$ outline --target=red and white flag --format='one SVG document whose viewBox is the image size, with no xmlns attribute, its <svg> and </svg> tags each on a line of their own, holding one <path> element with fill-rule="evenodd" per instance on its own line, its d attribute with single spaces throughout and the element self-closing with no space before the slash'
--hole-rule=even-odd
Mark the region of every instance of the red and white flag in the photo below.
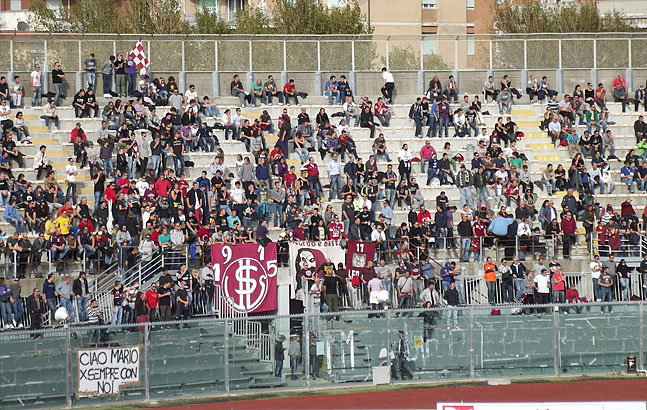
<svg viewBox="0 0 647 410">
<path fill-rule="evenodd" d="M 135 63 L 137 68 L 141 70 L 143 68 L 148 68 L 149 64 L 149 61 L 146 56 L 144 52 L 144 48 L 140 37 L 134 47 L 131 51 L 129 55 Z"/>
</svg>

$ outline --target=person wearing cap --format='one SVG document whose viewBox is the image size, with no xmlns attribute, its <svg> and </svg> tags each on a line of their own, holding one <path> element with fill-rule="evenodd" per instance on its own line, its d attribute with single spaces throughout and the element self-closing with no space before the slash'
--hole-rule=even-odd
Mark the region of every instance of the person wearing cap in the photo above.
<svg viewBox="0 0 647 410">
<path fill-rule="evenodd" d="M 413 375 L 408 368 L 407 362 L 409 354 L 409 345 L 403 330 L 399 330 L 398 333 L 397 347 L 395 349 L 395 354 L 397 366 L 400 372 L 401 379 L 413 379 Z"/>
<path fill-rule="evenodd" d="M 274 357 L 275 361 L 274 374 L 275 377 L 281 377 L 283 368 L 285 348 L 283 344 L 284 344 L 285 340 L 286 339 L 284 335 L 280 335 L 275 342 L 274 347 Z"/>
</svg>

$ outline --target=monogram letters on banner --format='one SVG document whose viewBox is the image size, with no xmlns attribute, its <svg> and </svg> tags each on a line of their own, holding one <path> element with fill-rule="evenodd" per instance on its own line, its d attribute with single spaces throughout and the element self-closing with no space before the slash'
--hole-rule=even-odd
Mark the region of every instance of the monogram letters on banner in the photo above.
<svg viewBox="0 0 647 410">
<path fill-rule="evenodd" d="M 235 310 L 249 313 L 269 311 L 277 309 L 277 252 L 275 243 L 268 243 L 266 248 L 259 244 L 219 244 L 211 245 L 211 259 L 214 265 L 214 283 L 221 286 L 224 295 Z"/>
</svg>

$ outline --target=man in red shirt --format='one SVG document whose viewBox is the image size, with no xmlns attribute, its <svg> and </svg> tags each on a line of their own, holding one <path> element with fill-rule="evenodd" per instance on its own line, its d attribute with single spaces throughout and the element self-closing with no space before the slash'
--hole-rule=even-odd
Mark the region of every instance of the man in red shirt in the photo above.
<svg viewBox="0 0 647 410">
<path fill-rule="evenodd" d="M 319 173 L 318 166 L 315 162 L 314 158 L 310 157 L 308 163 L 304 166 L 307 170 L 308 176 L 308 180 L 312 189 L 314 190 L 316 198 L 321 196 L 322 188 L 319 179 Z"/>
<path fill-rule="evenodd" d="M 295 185 L 297 177 L 295 171 L 295 167 L 291 166 L 288 173 L 285 174 L 284 179 L 284 188 L 286 192 L 287 195 L 295 195 L 296 191 L 296 185 Z"/>
<path fill-rule="evenodd" d="M 418 223 L 422 226 L 424 223 L 425 219 L 430 219 L 431 217 L 430 212 L 426 209 L 424 205 L 421 205 L 420 208 L 417 218 Z"/>
<path fill-rule="evenodd" d="M 295 105 L 299 105 L 299 102 L 296 90 L 295 84 L 293 79 L 290 79 L 288 83 L 285 84 L 283 89 L 283 93 L 285 100 L 286 105 L 289 105 L 290 98 L 294 99 L 295 103 Z"/>
<path fill-rule="evenodd" d="M 158 196 L 163 197 L 168 195 L 168 193 L 172 188 L 172 187 L 169 181 L 165 178 L 160 178 L 156 181 L 155 185 L 155 189 L 157 193 Z"/>
<path fill-rule="evenodd" d="M 576 222 L 574 218 L 573 219 L 572 214 L 569 210 L 564 217 L 561 222 L 561 228 L 563 236 L 563 255 L 565 259 L 570 259 L 570 250 L 571 246 L 574 241 L 576 230 Z"/>
<path fill-rule="evenodd" d="M 117 184 L 121 189 L 120 193 L 121 192 L 123 192 L 126 197 L 128 194 L 129 189 L 130 185 L 130 178 L 129 180 L 128 175 L 125 171 L 119 180 L 117 180 Z"/>
<path fill-rule="evenodd" d="M 147 304 L 149 308 L 149 320 L 152 322 L 157 320 L 158 297 L 157 288 L 157 284 L 153 283 L 150 289 L 146 291 L 145 296 Z"/>
<path fill-rule="evenodd" d="M 107 203 L 111 201 L 116 201 L 117 197 L 115 189 L 115 183 L 111 182 L 105 190 L 104 193 L 104 199 Z"/>
</svg>

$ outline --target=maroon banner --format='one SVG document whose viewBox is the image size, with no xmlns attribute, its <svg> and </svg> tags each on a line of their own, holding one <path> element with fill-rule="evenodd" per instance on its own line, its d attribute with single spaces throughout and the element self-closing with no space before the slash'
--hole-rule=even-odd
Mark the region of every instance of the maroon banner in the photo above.
<svg viewBox="0 0 647 410">
<path fill-rule="evenodd" d="M 271 242 L 265 247 L 259 244 L 219 244 L 211 245 L 211 257 L 214 267 L 214 283 L 221 286 L 224 294 L 234 309 L 243 312 L 251 313 L 268 311 L 277 309 L 277 252 L 275 243 Z"/>
<path fill-rule="evenodd" d="M 375 252 L 376 244 L 373 242 L 349 241 L 348 242 L 347 250 L 348 249 L 346 265 L 348 278 L 352 281 L 354 276 L 362 277 L 366 269 L 368 261 L 373 261 Z"/>
</svg>

